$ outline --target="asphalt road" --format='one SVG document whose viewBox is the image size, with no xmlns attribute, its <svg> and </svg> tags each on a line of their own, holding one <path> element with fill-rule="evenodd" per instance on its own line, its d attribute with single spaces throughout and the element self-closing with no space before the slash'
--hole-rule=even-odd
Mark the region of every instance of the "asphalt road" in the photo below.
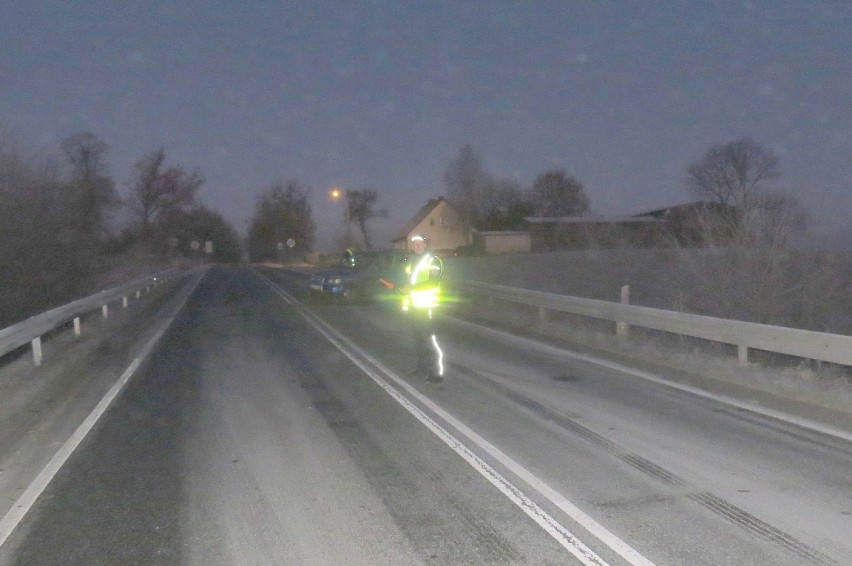
<svg viewBox="0 0 852 566">
<path fill-rule="evenodd" d="M 441 320 L 439 334 L 448 367 L 448 380 L 437 386 L 411 376 L 413 350 L 405 320 L 389 305 L 338 306 L 308 302 L 285 271 L 214 268 L 207 274 L 127 384 L 0 547 L 1 564 L 847 564 L 852 547 L 852 443 L 639 378 L 584 358 L 454 319 Z"/>
</svg>

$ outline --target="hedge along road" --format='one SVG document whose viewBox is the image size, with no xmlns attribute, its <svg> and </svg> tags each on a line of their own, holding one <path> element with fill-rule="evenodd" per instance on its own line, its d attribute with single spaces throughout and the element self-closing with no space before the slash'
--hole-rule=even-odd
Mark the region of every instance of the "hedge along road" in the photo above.
<svg viewBox="0 0 852 566">
<path fill-rule="evenodd" d="M 713 404 L 603 370 L 482 337 L 465 327 L 441 327 L 450 366 L 449 380 L 438 388 L 398 377 L 410 370 L 410 343 L 399 315 L 378 307 L 317 307 L 307 312 L 321 320 L 309 323 L 283 280 L 246 270 L 214 269 L 123 391 L 0 550 L 0 563 L 398 563 L 403 564 L 550 563 L 814 563 L 849 555 L 842 534 L 849 449 L 761 419 L 744 419 Z M 459 441 L 467 460 L 403 406 L 408 403 Z M 532 503 L 549 519 L 556 537 L 505 493 L 514 489 L 518 500 Z M 591 553 L 567 550 L 564 531 L 576 537 Z M 481 470 L 491 470 L 506 482 L 502 491 Z M 809 460 L 783 467 L 779 462 L 804 456 Z M 377 384 L 383 379 L 402 401 Z"/>
</svg>

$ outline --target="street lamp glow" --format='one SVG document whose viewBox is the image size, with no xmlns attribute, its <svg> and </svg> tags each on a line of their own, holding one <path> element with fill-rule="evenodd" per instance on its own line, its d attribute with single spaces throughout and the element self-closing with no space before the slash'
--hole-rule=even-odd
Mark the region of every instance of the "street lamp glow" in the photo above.
<svg viewBox="0 0 852 566">
<path fill-rule="evenodd" d="M 329 196 L 330 200 L 335 201 L 339 200 L 341 198 L 342 194 L 342 192 L 340 188 L 334 187 L 329 192 Z"/>
</svg>

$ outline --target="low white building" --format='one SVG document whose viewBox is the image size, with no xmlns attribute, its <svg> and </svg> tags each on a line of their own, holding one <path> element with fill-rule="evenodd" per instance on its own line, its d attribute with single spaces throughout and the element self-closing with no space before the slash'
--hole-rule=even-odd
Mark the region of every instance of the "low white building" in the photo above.
<svg viewBox="0 0 852 566">
<path fill-rule="evenodd" d="M 483 231 L 475 233 L 474 240 L 478 248 L 487 254 L 502 254 L 531 252 L 531 236 L 529 232 L 525 231 Z"/>
<path fill-rule="evenodd" d="M 422 233 L 428 240 L 430 249 L 436 252 L 451 251 L 470 243 L 469 229 L 458 211 L 443 198 L 439 197 L 428 202 L 405 226 L 402 231 L 392 242 L 394 249 L 411 249 L 410 238 L 414 233 Z"/>
</svg>

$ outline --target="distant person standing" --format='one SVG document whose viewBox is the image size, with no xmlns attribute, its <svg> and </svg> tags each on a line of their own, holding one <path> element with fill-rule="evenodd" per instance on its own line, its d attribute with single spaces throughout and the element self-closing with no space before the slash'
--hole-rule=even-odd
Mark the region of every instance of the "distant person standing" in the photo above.
<svg viewBox="0 0 852 566">
<path fill-rule="evenodd" d="M 440 282 L 443 271 L 442 260 L 427 251 L 427 238 L 422 234 L 416 233 L 409 238 L 415 255 L 405 268 L 405 279 L 402 289 L 402 310 L 410 318 L 417 359 L 416 375 L 425 375 L 428 382 L 437 383 L 443 381 L 444 369 L 443 354 L 437 339 L 434 322 L 435 311 L 439 304 Z"/>
</svg>

